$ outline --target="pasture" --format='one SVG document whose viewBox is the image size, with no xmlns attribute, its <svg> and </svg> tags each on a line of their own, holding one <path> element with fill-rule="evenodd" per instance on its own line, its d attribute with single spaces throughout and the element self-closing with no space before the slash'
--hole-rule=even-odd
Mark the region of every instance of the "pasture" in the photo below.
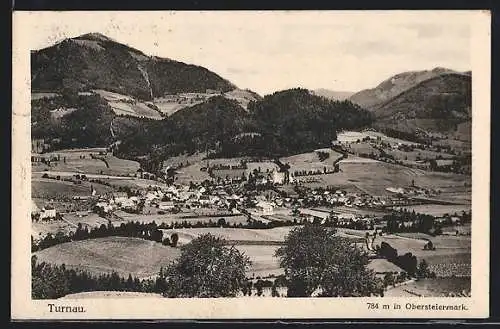
<svg viewBox="0 0 500 329">
<path fill-rule="evenodd" d="M 445 205 L 429 204 L 424 205 L 420 205 L 400 207 L 394 207 L 396 210 L 405 209 L 409 211 L 414 211 L 417 213 L 426 214 L 436 216 L 442 216 L 446 214 L 451 215 L 457 214 L 461 215 L 462 211 L 468 212 L 472 209 L 470 204 L 460 205 Z"/>
<path fill-rule="evenodd" d="M 67 234 L 75 231 L 76 227 L 64 221 L 54 220 L 55 221 L 39 222 L 32 222 L 31 227 L 31 234 L 35 240 L 40 239 L 44 237 L 49 233 L 53 235 L 58 234 L 56 233 L 61 232 Z"/>
<path fill-rule="evenodd" d="M 51 170 L 91 174 L 120 175 L 134 175 L 140 166 L 138 162 L 130 160 L 122 159 L 116 157 L 110 154 L 103 155 L 99 155 L 99 153 L 107 152 L 105 148 L 90 148 L 88 149 L 66 149 L 48 153 L 45 155 L 53 157 L 59 156 L 60 160 L 51 162 L 50 167 Z M 92 158 L 92 156 L 100 157 L 98 158 Z"/>
<path fill-rule="evenodd" d="M 205 180 L 209 180 L 211 179 L 209 175 L 206 171 L 201 171 L 201 169 L 205 165 L 201 163 L 194 163 L 194 164 L 187 166 L 177 170 L 178 174 L 176 176 L 176 183 L 187 185 L 191 182 L 195 183 L 199 183 Z"/>
<path fill-rule="evenodd" d="M 252 263 L 247 273 L 247 277 L 267 277 L 272 274 L 277 275 L 284 274 L 284 270 L 280 267 L 278 258 L 274 257 L 274 255 L 279 246 L 277 245 L 251 245 L 239 244 L 235 246 L 235 247 L 249 257 Z"/>
<path fill-rule="evenodd" d="M 70 198 L 74 196 L 91 196 L 91 184 L 98 194 L 102 194 L 112 192 L 112 188 L 99 184 L 92 184 L 88 182 L 82 182 L 82 184 L 75 184 L 71 182 L 63 181 L 54 179 L 36 178 L 32 178 L 31 183 L 31 192 L 32 198 L 47 199 L 51 199 Z"/>
<path fill-rule="evenodd" d="M 330 149 L 318 149 L 317 151 L 311 152 L 294 155 L 287 157 L 281 158 L 280 161 L 290 165 L 290 172 L 299 171 L 311 171 L 322 170 L 326 167 L 329 171 L 334 169 L 333 164 L 336 160 L 342 157 L 341 154 Z M 320 161 L 318 154 L 319 151 L 324 152 L 329 154 L 328 158 L 322 161 Z"/>
<path fill-rule="evenodd" d="M 103 273 L 108 273 L 115 271 L 122 276 L 126 277 L 130 274 L 139 278 L 145 278 L 153 276 L 157 274 L 161 266 L 166 266 L 173 260 L 180 255 L 180 250 L 151 241 L 136 238 L 120 237 L 107 237 L 101 238 L 70 242 L 56 245 L 38 252 L 34 253 L 38 258 L 39 262 L 55 263 L 59 265 L 64 264 L 68 267 L 82 269 L 97 275 Z"/>
<path fill-rule="evenodd" d="M 186 228 L 163 230 L 164 234 L 169 237 L 174 232 L 179 235 L 179 244 L 189 243 L 193 239 L 203 234 L 209 233 L 216 236 L 223 238 L 229 241 L 236 241 L 240 244 L 244 244 L 246 242 L 259 243 L 263 244 L 270 243 L 284 242 L 285 236 L 295 227 L 281 227 L 269 229 L 253 229 L 231 228 Z"/>
<path fill-rule="evenodd" d="M 59 94 L 51 92 L 32 92 L 31 95 L 31 100 L 37 100 L 45 98 L 50 99 L 50 98 L 54 98 L 60 96 Z"/>
<path fill-rule="evenodd" d="M 121 291 L 92 291 L 90 292 L 85 292 L 70 294 L 62 297 L 59 299 L 90 299 L 113 298 L 142 298 L 146 299 L 151 298 L 163 298 L 162 294 L 152 293 L 133 292 Z"/>
<path fill-rule="evenodd" d="M 63 215 L 63 220 L 68 223 L 72 226 L 74 231 L 80 222 L 84 227 L 86 226 L 90 228 L 94 227 L 98 227 L 103 224 L 107 226 L 108 224 L 108 219 L 101 217 L 95 213 L 85 212 L 77 212 L 73 213 L 67 213 Z M 116 225 L 116 219 L 110 219 L 113 224 Z"/>
<path fill-rule="evenodd" d="M 394 288 L 389 288 L 384 295 L 388 297 L 448 297 L 450 294 L 466 296 L 471 293 L 471 284 L 470 277 L 456 277 L 454 278 L 447 278 L 425 279 L 420 280 L 401 285 Z"/>
<path fill-rule="evenodd" d="M 107 101 L 109 105 L 112 109 L 117 115 L 129 115 L 139 117 L 144 117 L 152 119 L 160 120 L 163 118 L 159 112 L 151 108 L 145 103 L 137 100 L 129 96 L 103 90 L 96 90 L 94 91 Z"/>
<path fill-rule="evenodd" d="M 471 261 L 471 241 L 470 236 L 452 236 L 444 235 L 433 237 L 419 233 L 400 233 L 396 235 L 390 234 L 375 238 L 375 245 L 379 244 L 383 241 L 389 244 L 398 251 L 398 255 L 403 255 L 408 252 L 410 252 L 417 257 L 418 263 L 424 258 L 428 263 L 431 271 L 435 271 L 438 277 L 459 276 L 465 276 L 470 275 Z M 429 239 L 436 248 L 435 252 L 422 249 L 427 241 L 423 239 Z"/>
<path fill-rule="evenodd" d="M 396 138 L 389 137 L 382 133 L 374 131 L 365 131 L 361 132 L 353 131 L 345 131 L 337 133 L 337 141 L 344 143 L 353 143 L 364 138 L 369 137 L 373 139 L 380 138 L 381 141 L 392 144 L 400 144 L 398 143 L 412 145 L 417 144 L 415 143 L 400 139 Z"/>
<path fill-rule="evenodd" d="M 201 103 L 214 96 L 216 94 L 208 93 L 181 93 L 177 94 L 163 95 L 163 97 L 158 97 L 154 98 L 154 102 L 145 102 L 150 104 L 153 103 L 159 110 L 164 116 L 169 116 L 178 111 L 184 108 L 193 106 Z"/>
<path fill-rule="evenodd" d="M 412 179 L 417 186 L 426 188 L 437 189 L 446 188 L 450 189 L 463 187 L 465 183 L 470 183 L 471 177 L 469 176 L 449 173 L 431 172 L 406 167 L 377 161 L 369 159 L 365 159 L 358 161 L 350 159 L 340 161 L 340 172 L 335 174 L 317 175 L 318 181 L 306 184 L 310 187 L 322 187 L 330 185 L 343 188 L 346 186 L 353 186 L 365 192 L 374 196 L 387 196 L 392 194 L 385 189 L 388 187 L 402 187 L 411 185 Z"/>
</svg>

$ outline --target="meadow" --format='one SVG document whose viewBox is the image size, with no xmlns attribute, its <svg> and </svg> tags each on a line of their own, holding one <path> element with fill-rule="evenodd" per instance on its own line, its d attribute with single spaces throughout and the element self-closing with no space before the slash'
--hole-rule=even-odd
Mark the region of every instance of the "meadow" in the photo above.
<svg viewBox="0 0 500 329">
<path fill-rule="evenodd" d="M 471 292 L 471 282 L 470 277 L 456 277 L 454 278 L 447 278 L 425 279 L 412 282 L 393 288 L 389 288 L 384 295 L 390 297 L 445 297 L 450 296 L 450 294 L 466 296 Z"/>
<path fill-rule="evenodd" d="M 329 186 L 337 186 L 343 188 L 347 186 L 353 186 L 364 192 L 374 196 L 387 196 L 393 194 L 386 190 L 387 187 L 403 187 L 410 186 L 413 180 L 416 186 L 438 190 L 443 188 L 452 189 L 455 187 L 460 190 L 466 183 L 470 183 L 472 177 L 458 174 L 425 171 L 368 159 L 358 158 L 359 160 L 349 158 L 339 162 L 340 172 L 334 174 L 318 175 L 318 181 L 306 185 L 313 188 Z"/>
<path fill-rule="evenodd" d="M 343 155 L 330 149 L 319 149 L 312 152 L 299 154 L 281 158 L 280 161 L 290 165 L 290 172 L 299 171 L 322 170 L 326 167 L 329 171 L 334 169 L 333 163 L 337 160 Z M 328 154 L 328 158 L 322 161 L 320 159 L 317 152 L 324 152 Z"/>
<path fill-rule="evenodd" d="M 113 191 L 113 189 L 107 186 L 99 184 L 92 184 L 88 182 L 82 182 L 82 184 L 77 184 L 70 182 L 55 179 L 37 178 L 32 178 L 31 183 L 31 192 L 32 198 L 46 199 L 61 198 L 66 198 L 76 196 L 91 196 L 91 186 L 100 194 L 108 193 Z"/>
<path fill-rule="evenodd" d="M 88 271 L 95 274 L 108 273 L 115 271 L 120 275 L 126 277 L 130 274 L 139 278 L 145 278 L 153 276 L 157 274 L 161 266 L 167 265 L 174 259 L 180 255 L 180 250 L 154 242 L 137 238 L 121 237 L 106 237 L 65 243 L 53 246 L 35 253 L 38 258 L 39 262 L 44 262 L 54 263 L 59 265 L 64 264 L 68 267 L 77 268 Z"/>
</svg>

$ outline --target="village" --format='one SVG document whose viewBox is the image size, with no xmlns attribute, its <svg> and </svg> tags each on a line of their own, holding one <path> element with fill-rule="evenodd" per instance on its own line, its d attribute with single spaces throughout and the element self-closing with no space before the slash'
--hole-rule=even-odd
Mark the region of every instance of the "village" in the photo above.
<svg viewBox="0 0 500 329">
<path fill-rule="evenodd" d="M 373 146 L 385 147 L 385 151 L 404 149 L 408 144 L 386 137 L 377 140 L 346 133 L 331 147 L 283 158 L 269 159 L 252 157 L 228 159 L 219 159 L 198 154 L 169 159 L 160 172 L 147 172 L 137 162 L 116 158 L 111 148 L 77 149 L 40 153 L 40 141 L 34 143 L 32 156 L 33 198 L 32 221 L 32 250 L 40 257 L 80 235 L 105 239 L 115 230 L 122 231 L 130 224 L 156 228 L 142 238 L 159 242 L 167 246 L 182 246 L 201 234 L 210 232 L 225 239 L 250 256 L 253 264 L 246 276 L 254 285 L 254 294 L 265 296 L 283 295 L 282 287 L 274 286 L 284 273 L 273 254 L 290 230 L 307 222 L 335 228 L 340 236 L 348 238 L 366 251 L 370 258 L 369 268 L 392 285 L 392 294 L 402 283 L 411 284 L 406 275 L 418 266 L 404 253 L 409 253 L 429 262 L 429 268 L 439 277 L 431 282 L 438 282 L 440 277 L 457 276 L 461 288 L 464 284 L 462 278 L 469 276 L 470 248 L 461 242 L 470 240 L 470 201 L 464 199 L 471 187 L 459 174 L 425 170 L 372 157 L 353 150 L 368 142 Z M 74 258 L 70 249 L 61 251 L 69 256 L 61 260 L 80 268 L 88 268 Z M 383 253 L 396 247 L 400 256 L 392 259 Z M 409 292 L 399 290 L 398 294 L 423 294 L 416 288 Z M 150 277 L 154 272 L 140 272 L 139 277 Z M 443 259 L 442 253 L 451 253 L 449 259 Z M 54 261 L 51 256 L 45 256 L 47 261 Z M 127 275 L 125 267 L 122 274 Z"/>
</svg>

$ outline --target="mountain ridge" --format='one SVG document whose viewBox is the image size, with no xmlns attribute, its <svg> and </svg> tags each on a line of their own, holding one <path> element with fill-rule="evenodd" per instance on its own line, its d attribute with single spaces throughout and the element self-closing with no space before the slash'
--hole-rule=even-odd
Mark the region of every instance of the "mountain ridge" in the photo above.
<svg viewBox="0 0 500 329">
<path fill-rule="evenodd" d="M 65 89 L 80 91 L 88 91 L 92 89 L 102 89 L 118 93 L 131 95 L 143 100 L 151 100 L 151 95 L 158 96 L 181 92 L 205 92 L 209 90 L 224 92 L 236 89 L 235 85 L 213 72 L 201 66 L 190 64 L 156 56 L 148 56 L 141 51 L 113 40 L 101 34 L 92 33 L 65 39 L 51 46 L 31 52 L 32 86 L 33 91 L 61 91 Z M 147 79 L 143 72 L 147 71 Z"/>
<path fill-rule="evenodd" d="M 396 74 L 384 80 L 373 88 L 361 90 L 349 97 L 349 100 L 357 104 L 370 110 L 391 99 L 419 83 L 428 79 L 447 73 L 460 73 L 460 72 L 445 68 L 437 67 L 431 70 L 409 71 Z"/>
</svg>

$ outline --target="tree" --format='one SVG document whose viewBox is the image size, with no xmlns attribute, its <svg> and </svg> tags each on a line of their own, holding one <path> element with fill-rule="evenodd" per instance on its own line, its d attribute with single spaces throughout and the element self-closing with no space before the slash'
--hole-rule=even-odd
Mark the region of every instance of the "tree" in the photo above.
<svg viewBox="0 0 500 329">
<path fill-rule="evenodd" d="M 174 247 L 176 247 L 178 242 L 178 238 L 179 238 L 177 233 L 173 233 L 170 238 L 171 242 L 171 246 Z"/>
<path fill-rule="evenodd" d="M 395 278 L 392 272 L 387 272 L 384 276 L 383 282 L 384 280 L 384 285 L 388 287 L 388 286 L 396 284 L 395 283 Z"/>
<path fill-rule="evenodd" d="M 347 239 L 337 236 L 335 230 L 318 225 L 306 223 L 305 226 L 293 229 L 285 239 L 285 244 L 276 251 L 276 255 L 280 260 L 280 264 L 285 270 L 289 297 L 309 297 L 318 289 L 320 296 L 339 296 L 369 296 L 379 294 L 382 281 L 377 279 L 374 272 L 365 268 L 369 260 L 366 254 Z"/>
<path fill-rule="evenodd" d="M 180 256 L 165 269 L 166 288 L 163 295 L 170 297 L 235 297 L 246 283 L 246 278 L 245 273 L 250 264 L 249 258 L 242 253 L 233 246 L 228 247 L 223 239 L 214 236 L 210 234 L 203 234 L 182 247 Z"/>
<path fill-rule="evenodd" d="M 226 220 L 223 218 L 219 218 L 217 224 L 217 226 L 221 227 L 225 227 L 226 225 Z"/>
</svg>

